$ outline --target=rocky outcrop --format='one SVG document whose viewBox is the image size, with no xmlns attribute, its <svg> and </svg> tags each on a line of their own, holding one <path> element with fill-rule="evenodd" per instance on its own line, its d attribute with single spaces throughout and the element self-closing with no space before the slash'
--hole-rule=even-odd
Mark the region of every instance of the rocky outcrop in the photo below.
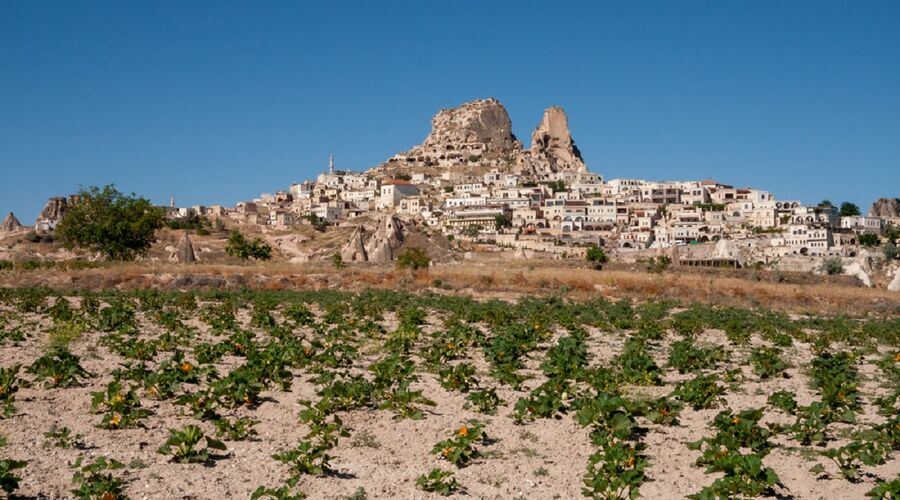
<svg viewBox="0 0 900 500">
<path fill-rule="evenodd" d="M 51 197 L 40 214 L 38 220 L 61 220 L 65 214 L 68 207 L 67 199 L 64 197 Z"/>
<path fill-rule="evenodd" d="M 365 249 L 369 262 L 378 262 L 380 263 L 393 261 L 396 250 L 402 246 L 404 238 L 403 228 L 401 220 L 396 215 L 389 215 L 384 218 L 368 243 L 365 247 Z"/>
<path fill-rule="evenodd" d="M 900 292 L 900 268 L 897 268 L 894 273 L 893 280 L 888 284 L 887 288 L 889 291 Z"/>
<path fill-rule="evenodd" d="M 196 262 L 196 259 L 192 244 L 187 231 L 186 230 L 178 243 L 175 254 L 175 259 L 177 262 L 188 263 Z"/>
<path fill-rule="evenodd" d="M 532 174 L 540 174 L 564 171 L 573 172 L 587 172 L 587 168 L 569 130 L 567 116 L 563 109 L 555 106 L 547 109 L 532 136 L 531 148 L 525 151 L 512 132 L 512 125 L 507 111 L 499 101 L 492 98 L 469 102 L 455 108 L 441 110 L 433 117 L 431 131 L 423 143 L 393 157 L 374 170 L 395 173 L 402 170 L 416 170 L 424 167 L 489 169 Z"/>
<path fill-rule="evenodd" d="M 8 214 L 0 225 L 0 232 L 14 232 L 24 228 L 23 227 L 13 213 L 9 212 Z"/>
<path fill-rule="evenodd" d="M 468 102 L 455 108 L 441 110 L 432 118 L 432 129 L 422 146 L 426 149 L 450 151 L 457 149 L 476 151 L 486 155 L 500 155 L 512 153 L 519 148 L 516 138 L 512 133 L 511 121 L 505 108 L 494 98 Z"/>
<path fill-rule="evenodd" d="M 868 213 L 869 217 L 880 217 L 893 218 L 900 217 L 900 199 L 896 198 L 880 198 L 874 202 Z"/>
<path fill-rule="evenodd" d="M 340 254 L 343 261 L 346 262 L 364 262 L 368 260 L 368 257 L 364 243 L 365 231 L 362 226 L 358 226 L 353 233 L 350 239 L 341 250 Z"/>
<path fill-rule="evenodd" d="M 531 160 L 535 170 L 545 172 L 571 171 L 578 172 L 586 172 L 587 168 L 581 157 L 580 152 L 572 139 L 568 126 L 567 115 L 562 108 L 554 106 L 545 110 L 542 120 L 532 134 L 532 140 L 530 152 Z"/>
</svg>

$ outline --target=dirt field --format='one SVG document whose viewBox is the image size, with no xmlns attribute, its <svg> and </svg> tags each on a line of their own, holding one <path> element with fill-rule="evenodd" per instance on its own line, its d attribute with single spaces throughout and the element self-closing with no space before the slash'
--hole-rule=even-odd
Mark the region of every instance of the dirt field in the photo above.
<svg viewBox="0 0 900 500">
<path fill-rule="evenodd" d="M 450 295 L 432 282 L 441 278 L 458 285 L 463 277 L 438 271 L 426 277 L 439 294 L 382 292 L 259 292 L 63 294 L 30 290 L 0 293 L 0 403 L 8 408 L 0 422 L 0 459 L 28 461 L 10 474 L 20 478 L 17 495 L 68 499 L 73 489 L 136 498 L 248 498 L 261 486 L 272 499 L 302 493 L 311 498 L 418 498 L 438 495 L 432 489 L 479 498 L 614 498 L 636 491 L 646 498 L 679 498 L 702 492 L 727 496 L 774 495 L 797 498 L 862 498 L 881 481 L 886 489 L 900 475 L 898 406 L 900 324 L 897 319 L 829 318 L 653 301 L 638 303 L 594 298 L 586 301 L 546 296 L 510 302 L 467 298 L 461 286 Z M 214 441 L 208 455 L 160 453 L 171 432 L 193 424 Z M 121 468 L 86 468 L 84 481 L 73 484 L 74 464 L 93 465 L 100 456 L 119 461 Z M 416 482 L 435 468 L 452 473 L 452 480 Z M 212 449 L 220 439 L 226 450 Z"/>
</svg>

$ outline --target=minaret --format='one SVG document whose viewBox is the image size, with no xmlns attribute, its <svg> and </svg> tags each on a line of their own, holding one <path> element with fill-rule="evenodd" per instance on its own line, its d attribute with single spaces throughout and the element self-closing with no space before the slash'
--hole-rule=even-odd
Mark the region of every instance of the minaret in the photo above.
<svg viewBox="0 0 900 500">
<path fill-rule="evenodd" d="M 174 194 L 170 195 L 170 208 L 175 208 L 175 203 Z"/>
<path fill-rule="evenodd" d="M 330 175 L 333 175 L 334 173 L 334 167 L 333 154 L 330 153 L 329 158 L 329 171 Z"/>
</svg>

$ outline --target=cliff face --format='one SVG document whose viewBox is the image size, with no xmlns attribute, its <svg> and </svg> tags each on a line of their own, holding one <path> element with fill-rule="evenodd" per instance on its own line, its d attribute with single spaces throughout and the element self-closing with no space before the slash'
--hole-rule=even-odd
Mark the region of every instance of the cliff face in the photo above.
<svg viewBox="0 0 900 500">
<path fill-rule="evenodd" d="M 874 202 L 872 206 L 869 210 L 868 215 L 874 217 L 900 217 L 900 199 L 896 198 L 880 198 Z"/>
<path fill-rule="evenodd" d="M 377 168 L 397 171 L 421 168 L 459 169 L 474 168 L 526 173 L 544 173 L 562 171 L 587 172 L 586 167 L 569 131 L 567 116 L 561 107 L 551 107 L 546 110 L 541 121 L 532 135 L 532 144 L 530 150 L 525 150 L 512 132 L 512 125 L 507 111 L 498 100 L 491 98 L 472 101 L 451 109 L 442 109 L 433 117 L 431 131 L 423 143 L 393 157 Z"/>
</svg>

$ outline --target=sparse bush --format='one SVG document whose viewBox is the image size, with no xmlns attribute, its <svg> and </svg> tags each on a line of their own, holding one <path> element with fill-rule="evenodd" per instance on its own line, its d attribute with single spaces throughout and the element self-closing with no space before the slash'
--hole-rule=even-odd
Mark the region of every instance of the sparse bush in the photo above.
<svg viewBox="0 0 900 500">
<path fill-rule="evenodd" d="M 252 240 L 247 240 L 242 233 L 236 230 L 231 233 L 228 239 L 225 250 L 228 255 L 239 258 L 243 260 L 247 260 L 251 258 L 257 260 L 270 260 L 272 250 L 271 246 L 260 238 L 256 238 Z"/>
<path fill-rule="evenodd" d="M 410 269 L 414 270 L 427 268 L 430 264 L 430 259 L 425 251 L 418 247 L 409 247 L 400 254 L 397 259 L 396 264 L 399 269 Z"/>
<path fill-rule="evenodd" d="M 842 260 L 838 257 L 831 257 L 826 259 L 822 262 L 821 269 L 822 272 L 828 275 L 838 275 L 844 272 Z"/>
<path fill-rule="evenodd" d="M 647 265 L 647 270 L 652 273 L 660 274 L 668 270 L 671 264 L 671 258 L 667 256 L 659 256 L 650 258 Z"/>
<path fill-rule="evenodd" d="M 594 269 L 598 270 L 602 269 L 603 265 L 608 262 L 608 258 L 603 249 L 595 245 L 591 245 L 588 249 L 586 253 L 586 260 L 591 264 Z"/>
</svg>

